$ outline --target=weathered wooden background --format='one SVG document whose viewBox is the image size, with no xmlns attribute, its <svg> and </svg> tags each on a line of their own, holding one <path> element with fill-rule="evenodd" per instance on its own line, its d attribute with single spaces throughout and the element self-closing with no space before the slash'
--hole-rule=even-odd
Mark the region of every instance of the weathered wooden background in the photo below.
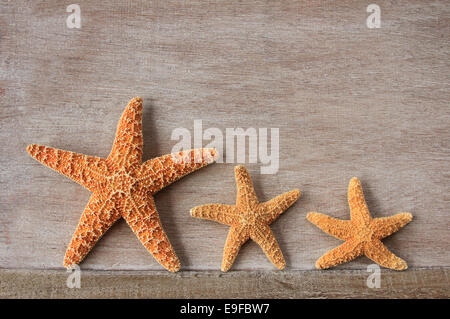
<svg viewBox="0 0 450 319">
<path fill-rule="evenodd" d="M 449 242 L 450 76 L 450 6 L 448 1 L 379 1 L 381 12 L 381 29 L 369 29 L 366 25 L 368 1 L 79 1 L 81 9 L 81 29 L 69 29 L 66 25 L 68 3 L 57 1 L 0 1 L 0 188 L 0 269 L 1 296 L 18 296 L 13 281 L 18 277 L 36 291 L 49 292 L 38 285 L 50 285 L 48 280 L 29 281 L 19 276 L 35 272 L 59 270 L 63 273 L 62 262 L 65 250 L 89 196 L 88 191 L 30 158 L 24 149 L 28 143 L 37 143 L 97 156 L 105 156 L 109 153 L 118 119 L 129 99 L 138 95 L 144 97 L 144 159 L 170 152 L 176 141 L 171 140 L 172 130 L 181 127 L 193 131 L 194 120 L 202 119 L 204 128 L 217 127 L 225 133 L 226 128 L 280 128 L 280 167 L 277 174 L 260 175 L 260 164 L 248 164 L 261 201 L 298 187 L 303 194 L 297 203 L 273 224 L 273 229 L 287 260 L 287 272 L 277 272 L 255 243 L 249 242 L 242 249 L 232 270 L 244 281 L 261 272 L 274 279 L 299 274 L 299 278 L 324 276 L 314 269 L 315 259 L 340 243 L 305 220 L 306 212 L 317 211 L 341 218 L 349 218 L 346 191 L 350 177 L 357 176 L 362 180 L 368 204 L 374 217 L 388 216 L 406 210 L 414 215 L 413 222 L 384 242 L 390 249 L 409 263 L 406 275 L 385 270 L 395 287 L 382 296 L 415 296 L 417 289 L 426 287 L 425 296 L 449 296 L 448 270 L 450 266 Z M 218 276 L 227 227 L 216 223 L 190 218 L 189 208 L 206 202 L 233 203 L 235 199 L 234 164 L 213 164 L 177 182 L 156 196 L 156 202 L 163 224 L 182 262 L 183 278 L 207 270 Z M 167 275 L 140 243 L 124 221 L 119 221 L 104 237 L 81 265 L 82 270 L 145 271 L 156 282 Z M 319 296 L 366 296 L 363 288 L 353 289 L 354 278 L 345 275 L 347 270 L 360 270 L 364 280 L 369 259 L 363 257 L 329 272 L 342 289 L 326 295 L 330 284 L 313 286 L 323 292 Z M 194 281 L 191 293 L 186 289 L 185 296 L 199 296 L 204 281 Z M 180 296 L 164 285 L 160 285 L 157 296 Z M 303 290 L 294 296 L 318 296 Z M 279 291 L 264 297 L 290 296 Z"/>
</svg>

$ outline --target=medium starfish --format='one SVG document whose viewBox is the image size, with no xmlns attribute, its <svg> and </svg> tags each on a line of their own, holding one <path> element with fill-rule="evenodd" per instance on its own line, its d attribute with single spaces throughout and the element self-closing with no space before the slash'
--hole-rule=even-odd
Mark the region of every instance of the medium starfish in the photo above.
<svg viewBox="0 0 450 319">
<path fill-rule="evenodd" d="M 326 215 L 314 212 L 308 214 L 307 219 L 325 232 L 345 242 L 339 246 L 329 251 L 317 260 L 316 264 L 316 268 L 321 269 L 326 269 L 352 260 L 363 254 L 378 264 L 384 267 L 397 270 L 403 270 L 407 269 L 407 263 L 388 250 L 381 240 L 397 231 L 412 220 L 412 215 L 409 213 L 400 213 L 393 216 L 373 219 L 370 215 L 368 207 L 365 201 L 362 189 L 361 184 L 358 178 L 354 177 L 350 181 L 348 189 L 348 200 L 350 208 L 351 220 L 341 220 L 330 217 Z"/>
<path fill-rule="evenodd" d="M 191 216 L 199 218 L 213 220 L 231 226 L 225 245 L 221 270 L 225 272 L 230 269 L 242 245 L 250 238 L 254 240 L 263 250 L 268 258 L 278 269 L 285 269 L 285 260 L 281 250 L 269 226 L 273 222 L 299 198 L 300 194 L 298 189 L 283 194 L 263 203 L 259 203 L 255 193 L 251 178 L 245 167 L 241 166 L 235 166 L 235 176 L 237 187 L 237 194 L 236 205 L 214 204 L 209 204 L 195 207 L 191 209 Z"/>
<path fill-rule="evenodd" d="M 31 156 L 45 165 L 77 182 L 93 193 L 82 215 L 65 255 L 64 262 L 65 267 L 80 263 L 101 237 L 122 216 L 145 247 L 155 258 L 160 264 L 170 271 L 174 272 L 180 270 L 180 263 L 164 231 L 152 195 L 182 177 L 214 161 L 216 154 L 214 149 L 199 149 L 161 156 L 142 163 L 143 144 L 142 123 L 142 99 L 138 97 L 131 100 L 124 111 L 118 125 L 114 143 L 110 155 L 105 159 L 33 144 L 28 146 L 27 150 Z"/>
</svg>

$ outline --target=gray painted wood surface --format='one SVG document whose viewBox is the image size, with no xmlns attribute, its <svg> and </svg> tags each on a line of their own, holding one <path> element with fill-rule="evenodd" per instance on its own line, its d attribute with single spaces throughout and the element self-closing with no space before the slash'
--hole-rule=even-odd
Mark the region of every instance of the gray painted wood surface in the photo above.
<svg viewBox="0 0 450 319">
<path fill-rule="evenodd" d="M 108 1 L 98 2 L 80 1 L 82 29 L 67 29 L 66 5 L 58 1 L 1 1 L 0 6 L 0 268 L 36 270 L 61 269 L 63 256 L 89 195 L 82 187 L 32 160 L 25 151 L 26 144 L 37 143 L 97 156 L 108 156 L 119 117 L 129 99 L 138 95 L 144 97 L 144 159 L 170 152 L 176 141 L 170 140 L 173 130 L 180 127 L 193 131 L 194 120 L 202 120 L 204 129 L 216 127 L 225 132 L 226 128 L 280 128 L 278 174 L 260 175 L 261 164 L 246 164 L 253 177 L 259 200 L 267 200 L 290 189 L 299 188 L 303 194 L 298 202 L 274 223 L 272 228 L 287 259 L 287 271 L 309 271 L 314 275 L 314 260 L 340 243 L 305 220 L 306 212 L 316 211 L 340 218 L 349 218 L 346 191 L 350 177 L 358 176 L 362 181 L 368 204 L 374 217 L 382 217 L 406 210 L 414 215 L 413 222 L 384 242 L 391 250 L 407 261 L 411 270 L 450 266 L 449 245 L 449 159 L 450 153 L 449 60 L 450 8 L 447 1 L 376 1 L 381 8 L 381 29 L 366 28 L 366 1 L 246 1 L 242 2 L 208 1 Z M 163 224 L 181 260 L 183 271 L 213 271 L 219 268 L 228 227 L 216 223 L 190 218 L 189 208 L 208 202 L 233 203 L 236 197 L 232 163 L 218 163 L 201 170 L 168 187 L 155 197 Z M 80 266 L 85 270 L 162 270 L 121 220 L 101 240 Z M 265 271 L 272 276 L 287 276 L 276 271 L 255 243 L 249 241 L 240 253 L 232 270 Z M 372 262 L 362 256 L 353 262 L 340 266 L 335 270 L 364 269 Z"/>
</svg>

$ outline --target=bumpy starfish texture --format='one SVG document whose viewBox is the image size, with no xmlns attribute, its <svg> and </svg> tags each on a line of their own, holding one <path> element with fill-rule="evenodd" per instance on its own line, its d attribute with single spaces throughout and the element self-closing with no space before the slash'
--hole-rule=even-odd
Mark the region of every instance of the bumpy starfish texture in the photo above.
<svg viewBox="0 0 450 319">
<path fill-rule="evenodd" d="M 173 272 L 180 270 L 179 260 L 163 229 L 153 198 L 155 193 L 184 176 L 213 162 L 217 155 L 214 149 L 197 149 L 161 156 L 142 163 L 143 144 L 142 123 L 142 98 L 134 98 L 129 103 L 123 113 L 118 125 L 114 142 L 110 155 L 105 159 L 33 144 L 28 146 L 27 150 L 31 156 L 43 164 L 79 183 L 93 193 L 81 217 L 78 225 L 66 252 L 63 265 L 68 268 L 75 264 L 80 263 L 103 235 L 119 218 L 123 217 L 145 247 L 161 265 Z"/>
<path fill-rule="evenodd" d="M 231 226 L 225 245 L 221 270 L 225 272 L 230 269 L 242 245 L 250 238 L 256 242 L 263 250 L 268 258 L 278 269 L 285 269 L 285 260 L 281 250 L 269 226 L 273 222 L 299 198 L 300 194 L 298 189 L 283 194 L 263 203 L 259 203 L 255 193 L 251 178 L 247 170 L 242 166 L 235 166 L 235 176 L 237 187 L 237 194 L 236 205 L 214 204 L 209 204 L 195 207 L 191 209 L 191 216 L 203 219 L 207 219 Z"/>
<path fill-rule="evenodd" d="M 409 213 L 400 213 L 393 216 L 373 219 L 370 215 L 368 207 L 365 201 L 362 189 L 361 184 L 358 178 L 354 177 L 350 181 L 348 189 L 348 200 L 350 208 L 351 220 L 341 220 L 330 217 L 326 215 L 314 212 L 308 214 L 307 219 L 325 232 L 345 242 L 339 246 L 329 251 L 317 260 L 316 264 L 316 268 L 321 269 L 326 269 L 342 263 L 348 262 L 362 255 L 365 255 L 378 264 L 384 267 L 397 270 L 403 270 L 407 269 L 407 263 L 402 259 L 396 256 L 391 252 L 387 248 L 380 240 L 396 232 L 412 220 L 412 215 Z"/>
</svg>

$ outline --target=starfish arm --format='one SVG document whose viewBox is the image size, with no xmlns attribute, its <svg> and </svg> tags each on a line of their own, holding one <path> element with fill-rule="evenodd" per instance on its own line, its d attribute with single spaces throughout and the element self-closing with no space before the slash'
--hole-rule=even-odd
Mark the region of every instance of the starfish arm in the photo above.
<svg viewBox="0 0 450 319">
<path fill-rule="evenodd" d="M 373 219 L 371 226 L 374 230 L 375 238 L 382 239 L 396 232 L 407 224 L 412 220 L 412 215 L 409 213 L 400 213 L 393 216 Z"/>
<path fill-rule="evenodd" d="M 190 211 L 191 216 L 198 218 L 212 220 L 224 224 L 231 226 L 238 218 L 238 212 L 235 206 L 222 204 L 207 204 L 192 208 Z"/>
<path fill-rule="evenodd" d="M 306 219 L 315 225 L 326 233 L 331 235 L 341 240 L 346 240 L 350 238 L 352 234 L 351 231 L 351 220 L 341 220 L 333 218 L 324 214 L 319 213 L 315 212 L 307 213 Z"/>
<path fill-rule="evenodd" d="M 402 259 L 396 256 L 391 252 L 388 249 L 380 240 L 373 240 L 367 244 L 364 250 L 364 254 L 369 258 L 378 264 L 384 267 L 396 270 L 404 270 L 408 268 L 407 263 Z"/>
<path fill-rule="evenodd" d="M 121 216 L 116 206 L 113 198 L 106 197 L 105 195 L 99 195 L 93 194 L 90 199 L 83 213 L 82 214 L 77 227 L 70 243 L 66 251 L 63 265 L 68 268 L 72 265 L 80 263 L 103 235 Z"/>
<path fill-rule="evenodd" d="M 123 213 L 123 217 L 144 246 L 164 268 L 172 272 L 176 272 L 180 270 L 180 262 L 166 234 L 163 229 L 154 201 L 152 197 L 147 197 L 147 200 L 142 199 L 134 197 L 128 197 L 126 206 Z"/>
<path fill-rule="evenodd" d="M 369 210 L 365 200 L 361 184 L 359 178 L 353 177 L 350 182 L 348 188 L 348 202 L 350 207 L 350 211 L 351 219 L 352 220 L 359 224 L 363 224 L 367 225 L 371 220 L 371 218 Z"/>
<path fill-rule="evenodd" d="M 249 235 L 245 227 L 241 226 L 237 228 L 231 227 L 227 237 L 224 249 L 222 262 L 221 269 L 223 272 L 227 272 L 230 269 L 234 262 L 242 245 L 249 239 Z"/>
<path fill-rule="evenodd" d="M 258 225 L 252 229 L 250 237 L 261 247 L 269 260 L 280 270 L 284 269 L 286 265 L 284 257 L 280 248 L 273 233 L 268 225 Z"/>
<path fill-rule="evenodd" d="M 112 160 L 120 166 L 128 167 L 134 164 L 141 163 L 143 151 L 142 117 L 142 106 L 143 100 L 139 96 L 130 100 L 123 113 L 117 127 L 115 138 L 111 152 L 108 158 Z"/>
<path fill-rule="evenodd" d="M 300 195 L 300 193 L 298 189 L 285 193 L 278 196 L 264 203 L 259 204 L 258 209 L 266 223 L 269 225 L 274 221 L 285 211 L 292 205 L 296 202 Z"/>
<path fill-rule="evenodd" d="M 150 190 L 152 194 L 157 192 L 167 186 L 186 175 L 195 171 L 215 161 L 217 157 L 216 149 L 204 148 L 202 149 L 195 149 L 172 154 L 168 154 L 145 162 L 141 167 L 137 175 L 137 182 L 142 184 L 146 188 Z"/>
<path fill-rule="evenodd" d="M 91 191 L 95 190 L 98 184 L 106 180 L 106 174 L 108 174 L 108 165 L 107 160 L 98 157 L 94 157 L 72 152 L 35 144 L 31 144 L 27 148 L 28 153 L 35 159 L 43 164 L 73 180 Z"/>
<path fill-rule="evenodd" d="M 316 263 L 316 269 L 325 269 L 336 266 L 340 264 L 348 262 L 354 259 L 363 254 L 363 244 L 355 240 L 348 240 L 339 246 L 329 251 L 319 258 Z"/>
<path fill-rule="evenodd" d="M 251 177 L 249 173 L 245 167 L 240 165 L 235 167 L 235 177 L 237 188 L 237 192 L 236 207 L 245 211 L 253 210 L 258 205 L 258 201 L 253 185 Z"/>
</svg>

